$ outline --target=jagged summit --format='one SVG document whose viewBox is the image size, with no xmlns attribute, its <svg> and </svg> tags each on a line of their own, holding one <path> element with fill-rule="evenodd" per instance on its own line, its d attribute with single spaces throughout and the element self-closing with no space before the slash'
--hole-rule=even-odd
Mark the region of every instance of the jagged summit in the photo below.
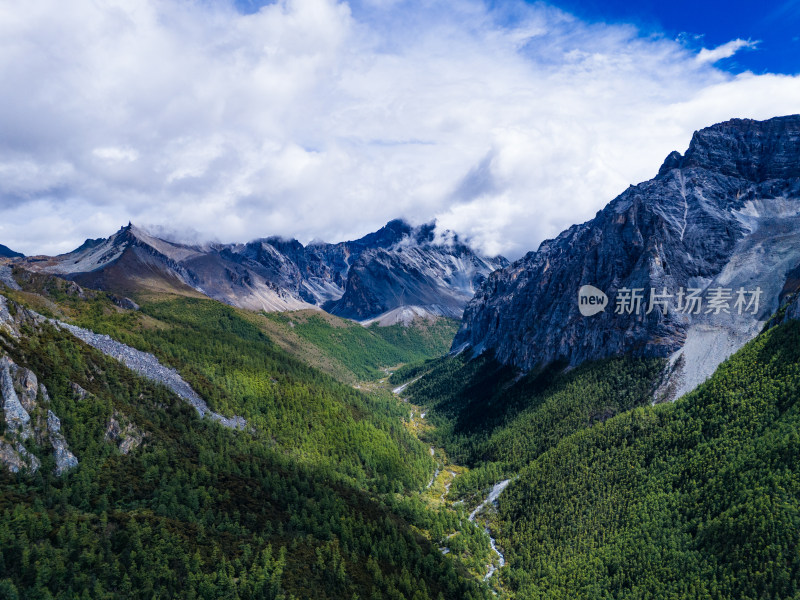
<svg viewBox="0 0 800 600">
<path fill-rule="evenodd" d="M 453 236 L 450 244 L 436 243 L 435 224 L 431 223 L 413 227 L 402 221 L 393 221 L 381 230 L 356 242 L 365 247 L 351 263 L 344 293 L 339 299 L 327 302 L 323 308 L 339 316 L 363 321 L 374 320 L 383 324 L 390 322 L 405 322 L 410 314 L 420 313 L 460 318 L 465 305 L 488 274 L 509 263 L 504 257 L 489 258 L 478 255 L 467 246 L 458 242 L 457 236 Z M 404 307 L 410 309 L 406 311 L 396 310 Z M 372 245 L 363 244 L 366 238 Z"/>
<path fill-rule="evenodd" d="M 351 242 L 352 244 L 372 248 L 388 248 L 405 238 L 411 235 L 414 229 L 409 223 L 402 219 L 395 219 L 390 221 L 384 226 L 376 232 L 370 233 L 357 240 Z"/>
<path fill-rule="evenodd" d="M 684 366 L 677 391 L 685 391 L 704 379 L 726 357 L 754 336 L 777 306 L 788 273 L 800 264 L 800 115 L 762 121 L 735 119 L 695 132 L 686 154 L 670 153 L 654 179 L 629 188 L 586 223 L 573 226 L 508 267 L 491 275 L 468 305 L 453 348 L 471 346 L 475 352 L 490 350 L 503 362 L 527 370 L 555 361 L 581 362 L 626 353 L 671 357 L 674 363 Z M 622 289 L 665 290 L 673 295 L 691 288 L 701 290 L 705 296 L 718 287 L 733 294 L 739 289 L 762 291 L 756 314 L 741 319 L 725 313 L 688 313 L 674 310 L 665 315 L 658 309 L 645 314 L 617 313 L 614 302 Z M 587 318 L 579 312 L 578 291 L 584 285 L 593 285 L 608 294 L 609 308 Z"/>
<path fill-rule="evenodd" d="M 800 163 L 797 159 L 800 154 L 800 114 L 760 121 L 746 119 L 734 119 L 697 131 L 693 136 L 688 150 L 674 168 L 686 169 L 697 168 L 706 169 L 725 176 L 734 177 L 757 183 L 772 179 L 786 179 L 800 177 Z"/>
<path fill-rule="evenodd" d="M 406 306 L 432 314 L 458 317 L 477 286 L 489 272 L 508 263 L 501 257 L 490 259 L 480 257 L 464 244 L 436 245 L 434 223 L 415 227 L 397 218 L 375 232 L 356 240 L 334 244 L 315 243 L 305 246 L 295 239 L 268 237 L 243 244 L 221 244 L 193 245 L 164 240 L 129 222 L 108 238 L 88 240 L 74 251 L 55 257 L 42 257 L 23 263 L 32 269 L 61 275 L 87 286 L 129 295 L 145 292 L 165 292 L 195 295 L 202 294 L 236 306 L 258 310 L 276 311 L 324 307 L 340 315 L 362 320 L 380 317 L 384 313 Z M 364 289 L 365 279 L 370 289 Z"/>
</svg>

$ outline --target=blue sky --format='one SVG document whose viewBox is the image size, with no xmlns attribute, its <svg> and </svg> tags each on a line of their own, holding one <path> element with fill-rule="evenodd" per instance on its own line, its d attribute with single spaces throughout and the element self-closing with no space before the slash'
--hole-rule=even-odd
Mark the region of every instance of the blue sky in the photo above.
<svg viewBox="0 0 800 600">
<path fill-rule="evenodd" d="M 733 0 L 710 2 L 699 0 L 562 0 L 552 3 L 586 20 L 631 23 L 640 28 L 643 34 L 652 33 L 683 39 L 689 47 L 716 47 L 734 39 L 750 40 L 758 43 L 755 49 L 739 53 L 734 57 L 720 61 L 719 66 L 732 72 L 751 71 L 755 73 L 776 73 L 795 74 L 800 72 L 800 0 L 769 1 Z"/>
<path fill-rule="evenodd" d="M 800 72 L 800 0 L 756 1 L 744 0 L 711 1 L 695 0 L 556 0 L 548 3 L 588 22 L 635 25 L 643 36 L 654 35 L 678 39 L 689 48 L 698 50 L 704 47 L 717 47 L 736 39 L 751 41 L 756 45 L 730 58 L 720 60 L 717 66 L 734 73 L 742 72 L 796 74 Z M 273 3 L 260 0 L 236 0 L 236 6 L 244 13 L 254 12 L 264 5 Z M 370 6 L 366 4 L 353 4 L 356 11 L 363 10 L 368 14 Z M 490 2 L 493 6 L 504 9 L 513 4 L 509 2 Z"/>
<path fill-rule="evenodd" d="M 671 150 L 685 151 L 694 130 L 735 117 L 761 119 L 800 112 L 797 40 L 799 0 L 786 3 L 560 0 L 555 4 L 474 0 L 280 0 L 254 6 L 245 0 L 70 0 L 68 11 L 61 0 L 0 1 L 0 79 L 4 84 L 0 121 L 0 243 L 27 254 L 66 252 L 88 239 L 108 235 L 129 221 L 177 239 L 241 241 L 272 235 L 331 241 L 355 239 L 399 216 L 418 224 L 434 219 L 487 253 L 517 257 L 574 223 L 584 221 L 630 185 L 652 178 Z"/>
</svg>

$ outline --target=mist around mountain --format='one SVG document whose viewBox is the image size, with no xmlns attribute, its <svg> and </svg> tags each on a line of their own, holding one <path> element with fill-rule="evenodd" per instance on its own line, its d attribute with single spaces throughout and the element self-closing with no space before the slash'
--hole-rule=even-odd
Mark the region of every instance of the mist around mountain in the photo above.
<svg viewBox="0 0 800 600">
<path fill-rule="evenodd" d="M 464 306 L 489 272 L 509 263 L 502 257 L 489 258 L 478 255 L 453 234 L 445 241 L 436 238 L 434 224 L 413 227 L 402 220 L 394 220 L 379 230 L 354 241 L 335 244 L 315 243 L 304 246 L 297 241 L 272 237 L 241 244 L 188 245 L 161 239 L 130 223 L 108 238 L 88 240 L 73 252 L 54 257 L 32 257 L 23 262 L 27 268 L 68 278 L 86 286 L 133 297 L 166 293 L 209 297 L 233 306 L 255 310 L 278 311 L 323 308 L 331 313 L 357 320 L 377 320 L 380 324 L 407 323 L 415 317 L 460 317 Z"/>
</svg>

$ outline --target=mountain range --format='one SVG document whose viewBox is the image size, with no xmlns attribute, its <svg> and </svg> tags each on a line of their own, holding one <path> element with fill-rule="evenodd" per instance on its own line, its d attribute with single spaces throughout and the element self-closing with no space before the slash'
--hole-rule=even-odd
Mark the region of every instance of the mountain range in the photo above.
<svg viewBox="0 0 800 600">
<path fill-rule="evenodd" d="M 105 290 L 123 295 L 170 291 L 185 295 L 203 295 L 237 307 L 254 310 L 275 311 L 322 308 L 333 314 L 361 321 L 374 320 L 386 325 L 420 316 L 443 316 L 460 318 L 464 306 L 485 277 L 492 271 L 509 263 L 504 257 L 481 257 L 454 235 L 446 233 L 439 239 L 433 223 L 415 227 L 401 220 L 393 220 L 379 230 L 356 240 L 334 244 L 314 243 L 305 246 L 296 240 L 270 237 L 243 244 L 216 244 L 191 245 L 161 239 L 130 223 L 108 238 L 90 239 L 72 252 L 54 257 L 36 256 L 18 260 L 21 266 L 34 271 L 58 275 L 90 288 Z"/>
<path fill-rule="evenodd" d="M 204 598 L 473 600 L 539 598 L 582 600 L 795 598 L 800 587 L 800 218 L 800 116 L 761 121 L 734 120 L 698 131 L 685 154 L 671 153 L 653 180 L 629 188 L 585 224 L 576 225 L 513 264 L 479 256 L 451 235 L 397 221 L 357 241 L 314 245 L 269 237 L 246 244 L 180 244 L 131 226 L 60 256 L 0 258 L 0 598 Z M 453 318 L 415 319 L 416 315 L 457 315 L 475 288 L 459 326 Z"/>
</svg>

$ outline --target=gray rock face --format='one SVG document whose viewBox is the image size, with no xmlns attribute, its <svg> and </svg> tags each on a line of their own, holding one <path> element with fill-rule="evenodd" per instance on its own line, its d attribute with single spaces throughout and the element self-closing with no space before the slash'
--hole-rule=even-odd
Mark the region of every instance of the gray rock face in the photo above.
<svg viewBox="0 0 800 600">
<path fill-rule="evenodd" d="M 105 440 L 116 445 L 123 455 L 127 455 L 134 449 L 140 446 L 144 438 L 145 434 L 134 424 L 118 411 L 115 411 L 110 418 L 106 429 Z"/>
<path fill-rule="evenodd" d="M 4 284 L 13 290 L 20 290 L 21 288 L 14 278 L 11 267 L 7 265 L 0 265 L 0 284 Z"/>
<path fill-rule="evenodd" d="M 0 463 L 6 466 L 12 473 L 16 473 L 26 470 L 31 473 L 35 473 L 38 469 L 40 465 L 40 461 L 25 449 L 21 443 L 12 444 L 0 439 Z"/>
<path fill-rule="evenodd" d="M 780 323 L 784 323 L 790 320 L 796 320 L 800 319 L 800 264 L 788 274 L 786 283 L 781 293 L 781 307 L 783 311 L 782 317 L 778 314 L 776 319 L 772 319 L 769 325 L 774 326 Z"/>
<path fill-rule="evenodd" d="M 726 356 L 757 334 L 765 320 L 775 311 L 788 274 L 800 261 L 800 116 L 790 116 L 764 121 L 734 120 L 697 131 L 686 154 L 670 153 L 655 179 L 630 187 L 585 224 L 575 225 L 508 267 L 490 275 L 467 308 L 452 348 L 472 347 L 475 352 L 492 350 L 500 361 L 528 370 L 560 359 L 574 365 L 585 361 L 626 353 L 645 356 L 685 357 L 680 394 L 706 378 Z M 578 289 L 589 284 L 607 293 L 610 306 L 588 318 L 579 312 Z M 627 290 L 643 289 L 644 304 L 640 313 L 617 312 L 617 303 Z M 697 288 L 704 302 L 699 313 L 677 311 L 677 293 Z M 737 290 L 753 291 L 761 289 L 757 310 L 754 305 L 740 316 L 735 308 Z M 718 287 L 730 291 L 729 313 L 708 311 L 710 298 Z M 672 294 L 667 315 L 658 304 L 646 315 L 651 289 Z"/>
<path fill-rule="evenodd" d="M 798 296 L 789 306 L 785 315 L 786 320 L 800 320 L 800 296 Z"/>
<path fill-rule="evenodd" d="M 20 401 L 15 389 L 10 369 L 11 361 L 3 356 L 0 360 L 0 393 L 2 393 L 3 405 L 2 404 L 7 431 L 13 432 L 24 440 L 32 436 L 31 420 L 30 416 Z"/>
<path fill-rule="evenodd" d="M 125 294 L 148 286 L 192 290 L 234 306 L 256 310 L 278 311 L 327 306 L 339 313 L 361 318 L 372 317 L 401 305 L 434 306 L 443 314 L 458 316 L 480 280 L 497 267 L 507 264 L 503 259 L 486 259 L 475 254 L 456 238 L 450 243 L 436 243 L 433 224 L 415 228 L 400 220 L 394 220 L 376 232 L 357 240 L 334 244 L 314 243 L 304 246 L 297 241 L 271 237 L 244 244 L 218 244 L 192 246 L 159 239 L 129 224 L 107 239 L 89 240 L 74 252 L 53 258 L 38 257 L 21 261 L 28 269 L 58 274 L 90 287 Z M 364 282 L 374 286 L 375 299 L 364 294 Z M 361 272 L 350 278 L 351 267 L 357 263 Z M 399 270 L 410 269 L 405 275 Z"/>
<path fill-rule="evenodd" d="M 326 303 L 323 307 L 332 314 L 358 320 L 373 319 L 401 307 L 417 307 L 429 314 L 460 318 L 464 307 L 489 273 L 508 264 L 502 256 L 491 259 L 479 256 L 456 238 L 449 243 L 436 243 L 432 227 L 422 227 L 409 232 L 386 248 L 364 250 L 350 268 L 344 293 L 339 300 Z"/>
<path fill-rule="evenodd" d="M 48 430 L 52 436 L 52 434 L 59 434 L 61 429 L 61 425 L 60 420 L 51 410 L 48 410 L 47 423 Z"/>
<path fill-rule="evenodd" d="M 34 436 L 37 444 L 44 444 L 48 439 L 52 446 L 56 463 L 55 473 L 60 476 L 68 470 L 78 465 L 78 459 L 70 450 L 67 442 L 61 430 L 60 420 L 53 411 L 45 408 L 51 400 L 44 385 L 39 384 L 35 374 L 28 369 L 15 364 L 7 357 L 0 357 L 0 391 L 2 395 L 2 412 L 6 424 L 5 431 L 0 438 L 0 463 L 13 472 L 27 471 L 34 472 L 40 467 L 40 460 L 25 449 L 22 442 Z M 39 395 L 42 403 L 37 400 Z"/>
<path fill-rule="evenodd" d="M 70 451 L 66 440 L 61 432 L 61 426 L 60 419 L 50 410 L 48 410 L 47 417 L 47 426 L 49 433 L 49 438 L 53 449 L 56 462 L 55 473 L 59 476 L 68 470 L 78 465 L 78 460 L 72 452 Z"/>
<path fill-rule="evenodd" d="M 86 399 L 89 394 L 86 390 L 76 383 L 70 381 L 70 388 L 74 395 L 76 399 L 81 400 Z"/>
<path fill-rule="evenodd" d="M 29 413 L 35 409 L 38 390 L 39 386 L 37 376 L 30 370 L 23 367 L 19 367 L 11 362 L 10 369 L 16 387 L 19 391 L 18 395 L 22 405 Z"/>
<path fill-rule="evenodd" d="M 13 339 L 18 339 L 21 335 L 21 329 L 23 325 L 34 327 L 47 319 L 37 313 L 18 307 L 15 303 L 11 302 L 4 296 L 0 294 L 0 335 L 6 335 Z"/>
</svg>

